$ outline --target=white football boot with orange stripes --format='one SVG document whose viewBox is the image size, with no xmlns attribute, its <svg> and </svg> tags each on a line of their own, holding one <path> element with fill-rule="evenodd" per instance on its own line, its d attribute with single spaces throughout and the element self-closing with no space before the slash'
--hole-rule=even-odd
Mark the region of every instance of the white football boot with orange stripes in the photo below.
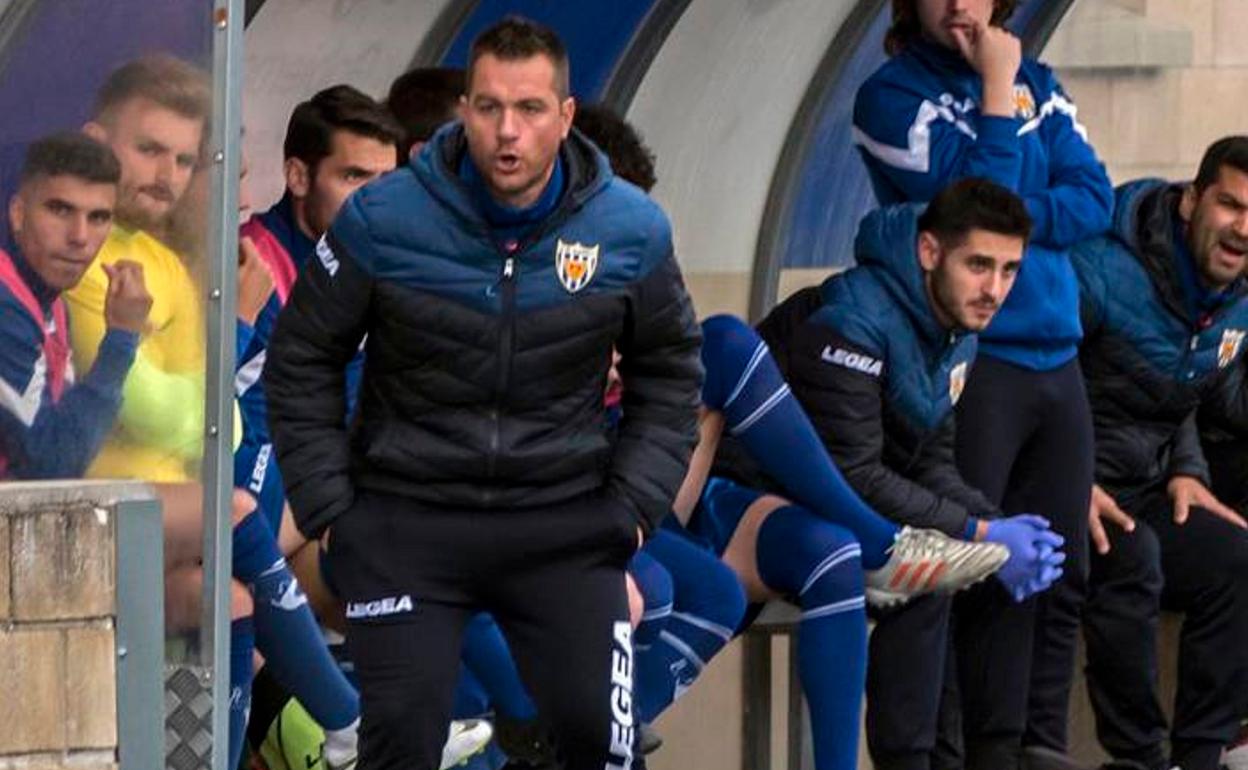
<svg viewBox="0 0 1248 770">
<path fill-rule="evenodd" d="M 918 595 L 935 592 L 955 592 L 984 579 L 1001 567 L 1009 557 L 1009 549 L 998 543 L 962 541 L 935 530 L 906 527 L 899 532 L 889 552 L 889 559 L 881 568 L 865 572 L 866 598 L 874 606 L 885 607 L 905 602 Z"/>
</svg>

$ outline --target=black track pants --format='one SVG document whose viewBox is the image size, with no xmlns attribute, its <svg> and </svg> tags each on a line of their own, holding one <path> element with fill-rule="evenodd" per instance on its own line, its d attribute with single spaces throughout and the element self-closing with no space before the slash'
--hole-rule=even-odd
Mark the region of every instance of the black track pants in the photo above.
<svg viewBox="0 0 1248 770">
<path fill-rule="evenodd" d="M 636 525 L 630 513 L 617 503 L 595 496 L 547 508 L 503 511 L 449 510 L 393 496 L 364 492 L 331 531 L 328 557 L 348 610 L 348 645 L 361 685 L 360 770 L 437 770 L 447 732 L 459 662 L 463 626 L 474 611 L 491 611 L 505 634 L 524 681 L 554 729 L 567 770 L 627 768 L 631 760 L 633 721 L 631 703 L 632 653 L 623 568 L 637 546 Z"/>
<path fill-rule="evenodd" d="M 1084 384 L 1077 359 L 1051 371 L 1033 371 L 982 355 L 976 361 L 957 409 L 957 462 L 964 479 L 1000 506 L 1006 514 L 1033 513 L 1045 516 L 1066 541 L 1065 576 L 1048 591 L 1033 600 L 1016 605 L 993 579 L 956 597 L 954 610 L 955 646 L 965 742 L 967 770 L 1011 770 L 1022 742 L 1065 749 L 1067 706 L 1074 669 L 1075 648 L 1088 568 L 1087 512 L 1094 467 L 1092 421 Z"/>
<path fill-rule="evenodd" d="M 1109 554 L 1092 556 L 1091 593 L 1083 616 L 1088 661 L 1087 681 L 1101 743 L 1114 758 L 1135 760 L 1150 768 L 1164 769 L 1176 765 L 1186 770 L 1216 770 L 1220 749 L 1232 739 L 1241 717 L 1248 683 L 1248 534 L 1202 509 L 1193 508 L 1185 525 L 1173 524 L 1172 505 L 1164 489 L 1158 488 L 1132 497 L 1118 495 L 1119 505 L 1137 520 L 1135 531 L 1129 534 L 1112 525 L 1106 528 L 1112 545 Z M 1160 609 L 1183 613 L 1170 758 L 1165 757 L 1166 723 L 1156 689 L 1158 671 L 1157 630 Z"/>
</svg>

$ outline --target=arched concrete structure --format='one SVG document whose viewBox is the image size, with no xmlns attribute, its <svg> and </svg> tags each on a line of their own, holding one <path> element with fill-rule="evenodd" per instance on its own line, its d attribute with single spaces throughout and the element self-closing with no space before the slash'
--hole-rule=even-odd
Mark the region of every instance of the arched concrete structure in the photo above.
<svg viewBox="0 0 1248 770">
<path fill-rule="evenodd" d="M 417 4 L 400 0 L 268 0 L 259 9 L 245 33 L 243 118 L 246 132 L 244 145 L 251 165 L 252 195 L 261 210 L 282 194 L 281 149 L 287 121 L 294 106 L 322 88 L 337 83 L 349 83 L 374 96 L 383 98 L 393 78 L 408 68 L 419 47 L 446 7 L 464 0 L 423 0 Z"/>
<path fill-rule="evenodd" d="M 825 49 L 855 3 L 850 0 L 796 0 L 760 2 L 756 0 L 695 0 L 683 13 L 637 91 L 628 115 L 658 155 L 658 184 L 654 193 L 673 219 L 678 256 L 685 271 L 692 277 L 700 314 L 723 308 L 743 313 L 756 240 L 772 176 L 791 123 Z"/>
</svg>

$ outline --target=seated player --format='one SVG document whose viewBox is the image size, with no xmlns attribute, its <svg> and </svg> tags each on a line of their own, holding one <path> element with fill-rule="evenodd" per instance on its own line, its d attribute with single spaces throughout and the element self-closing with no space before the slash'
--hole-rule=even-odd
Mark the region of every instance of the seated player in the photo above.
<svg viewBox="0 0 1248 770">
<path fill-rule="evenodd" d="M 81 477 L 102 445 L 120 410 L 122 390 L 152 303 L 144 285 L 142 266 L 123 260 L 107 267 L 103 314 L 105 329 L 90 370 L 77 379 L 70 358 L 67 313 L 61 293 L 75 286 L 95 259 L 112 225 L 120 168 L 110 149 L 77 133 L 53 135 L 36 141 L 28 149 L 16 191 L 8 205 L 9 226 L 15 246 L 10 254 L 0 250 L 0 480 Z"/>
<path fill-rule="evenodd" d="M 396 78 L 390 87 L 385 104 L 402 126 L 405 133 L 400 148 L 402 162 L 415 157 L 440 126 L 455 119 L 460 98 L 465 92 L 464 71 L 458 68 L 444 67 L 425 67 L 411 70 Z"/>
<path fill-rule="evenodd" d="M 804 618 L 799 633 L 799 667 L 816 734 L 816 764 L 822 769 L 855 767 L 865 639 L 863 567 L 880 601 L 902 601 L 918 593 L 959 588 L 989 575 L 1008 555 L 999 545 L 961 542 L 938 533 L 901 528 L 878 516 L 850 490 L 822 446 L 755 331 L 730 316 L 715 316 L 702 323 L 704 380 L 701 440 L 674 506 L 677 519 L 686 522 L 699 499 L 702 503 L 689 527 L 699 535 L 691 538 L 672 517 L 641 551 L 667 570 L 673 605 L 653 643 L 637 647 L 635 697 L 639 719 L 651 721 L 692 683 L 707 661 L 740 630 L 744 607 L 741 585 L 709 557 L 722 555 L 754 603 L 784 597 L 801 605 Z M 630 127 L 607 109 L 584 107 L 578 110 L 577 127 L 608 153 L 614 172 L 648 190 L 654 183 L 653 157 Z M 783 493 L 808 507 L 707 476 L 725 425 L 755 461 L 769 472 Z M 664 585 L 636 558 L 630 570 L 645 593 L 650 584 Z M 648 628 L 644 618 L 638 636 Z M 765 524 L 767 539 L 758 534 Z"/>
<path fill-rule="evenodd" d="M 174 214 L 184 197 L 200 157 L 211 102 L 207 74 L 173 57 L 156 54 L 127 63 L 107 77 L 83 132 L 109 146 L 121 164 L 116 219 L 97 261 L 66 298 L 70 306 L 70 338 L 77 368 L 90 367 L 105 331 L 106 267 L 129 259 L 140 264 L 154 304 L 125 385 L 119 420 L 87 474 L 142 479 L 155 483 L 164 508 L 167 623 L 175 631 L 199 626 L 203 578 L 201 559 L 203 490 L 195 480 L 204 436 L 205 325 L 198 287 L 181 256 L 168 245 Z M 340 716 L 351 715 L 341 734 L 343 753 L 353 757 L 359 700 L 329 656 L 310 612 L 256 502 L 240 492 L 234 498 L 231 676 L 230 757 L 240 756 L 252 673 L 252 647 L 257 647 L 269 664 L 294 672 L 312 670 L 316 676 L 291 676 L 302 690 L 335 689 Z M 259 307 L 242 299 L 255 294 L 249 290 L 240 296 L 240 322 L 252 322 Z M 240 269 L 241 290 L 257 277 L 263 289 L 266 272 Z"/>
<path fill-rule="evenodd" d="M 1090 517 L 1094 543 L 1089 596 L 1083 617 L 1089 692 L 1102 745 L 1116 760 L 1136 763 L 1148 769 L 1218 770 L 1222 748 L 1233 738 L 1243 712 L 1243 693 L 1248 684 L 1248 539 L 1243 518 L 1209 492 L 1210 476 L 1197 433 L 1196 410 L 1203 407 L 1205 420 L 1246 436 L 1241 381 L 1235 376 L 1248 326 L 1248 288 L 1242 275 L 1248 263 L 1248 136 L 1231 136 L 1209 145 L 1194 181 L 1185 185 L 1142 179 L 1117 190 L 1113 232 L 1075 247 L 1071 258 L 1079 280 L 1081 316 L 1086 335 L 1080 353 L 1095 423 L 1096 473 Z M 1158 699 L 1157 620 L 1160 608 L 1183 613 L 1174 716 L 1166 752 L 1167 721 Z"/>
<path fill-rule="evenodd" d="M 1061 540 L 1040 516 L 1007 517 L 959 475 L 953 457 L 953 410 L 976 352 L 976 332 L 988 325 L 1009 291 L 1021 262 L 1031 222 L 1019 197 L 994 183 L 970 178 L 949 186 L 921 213 L 907 205 L 872 212 L 861 223 L 855 249 L 857 266 L 785 301 L 759 327 L 823 444 L 856 492 L 877 511 L 898 524 L 937 529 L 951 537 L 999 543 L 1009 549 L 1009 558 L 995 576 L 1016 602 L 1045 588 L 1060 575 Z M 867 684 L 867 736 L 876 768 L 930 768 L 948 637 L 949 598 L 931 595 L 880 616 L 872 636 Z M 789 516 L 761 518 L 778 504 L 753 503 L 743 516 L 730 487 L 720 499 L 703 497 L 704 531 L 741 515 L 738 531 L 756 540 L 763 555 L 781 553 L 783 536 L 794 542 Z M 916 568 L 892 572 L 880 587 L 887 591 L 931 578 L 920 561 Z M 866 569 L 886 552 L 888 540 L 866 531 L 859 534 Z M 791 571 L 798 560 L 771 555 L 746 579 L 767 582 L 769 570 Z"/>
<path fill-rule="evenodd" d="M 297 275 L 314 253 L 316 244 L 349 194 L 395 167 L 396 146 L 403 131 L 382 105 L 351 86 L 337 85 L 322 90 L 293 110 L 284 143 L 286 191 L 276 205 L 243 224 L 241 238 L 253 244 L 261 261 L 274 276 L 274 291 L 267 297 L 241 355 L 234 387 L 243 411 L 242 442 L 235 456 L 235 483 L 257 495 L 284 554 L 290 554 L 294 569 L 318 615 L 331 627 L 341 628 L 342 606 L 327 584 L 331 577 L 323 573 L 317 543 L 307 544 L 294 526 L 268 432 L 265 394 L 261 377 L 274 325 Z M 257 680 L 265 707 L 254 715 L 253 743 L 272 765 L 316 756 L 321 750 L 320 728 L 325 728 L 324 749 L 327 761 L 336 766 L 353 756 L 354 748 L 339 753 L 341 731 L 354 725 L 358 713 L 352 706 L 356 698 L 335 676 L 325 680 L 308 669 L 301 671 L 266 666 Z M 489 724 L 472 720 L 453 723 L 444 761 L 453 764 L 480 749 L 490 738 Z M 466 638 L 466 656 L 477 657 L 476 647 L 490 645 L 489 630 L 472 627 Z M 346 370 L 350 406 L 358 389 L 361 355 Z M 289 700 L 286 693 L 296 693 L 300 702 Z M 304 724 L 310 715 L 316 724 Z"/>
</svg>

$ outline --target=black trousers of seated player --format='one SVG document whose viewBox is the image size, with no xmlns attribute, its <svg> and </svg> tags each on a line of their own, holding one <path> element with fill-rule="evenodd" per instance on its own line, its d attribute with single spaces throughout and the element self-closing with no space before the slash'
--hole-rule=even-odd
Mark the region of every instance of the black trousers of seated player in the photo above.
<svg viewBox="0 0 1248 770">
<path fill-rule="evenodd" d="M 1008 514 L 1033 513 L 1048 517 L 1054 530 L 1065 538 L 1067 559 L 1063 578 L 1046 593 L 1024 603 L 1015 603 L 996 580 L 988 580 L 955 597 L 953 619 L 957 701 L 961 707 L 962 743 L 966 770 L 1013 770 L 1018 767 L 1020 746 L 1036 744 L 1065 751 L 1067 714 L 1081 609 L 1085 594 L 1088 564 L 1087 514 L 1094 469 L 1092 421 L 1084 384 L 1077 359 L 1051 371 L 1037 372 L 982 355 L 976 360 L 957 408 L 957 462 L 963 478 Z M 949 746 L 958 747 L 958 736 L 946 736 Z"/>
<path fill-rule="evenodd" d="M 869 638 L 865 727 L 869 750 L 875 770 L 931 770 L 938 739 L 938 715 L 946 669 L 951 601 L 947 595 L 933 594 L 917 598 L 902 606 L 886 610 L 871 610 L 876 624 Z"/>
<path fill-rule="evenodd" d="M 1248 683 L 1248 534 L 1201 509 L 1193 509 L 1183 527 L 1173 523 L 1172 503 L 1161 486 L 1140 492 L 1114 495 L 1122 508 L 1136 519 L 1136 529 L 1130 535 L 1111 525 L 1107 529 L 1112 547 L 1108 554 L 1092 556 L 1090 592 L 1084 615 L 1088 685 L 1100 742 L 1114 758 L 1134 760 L 1153 770 L 1177 766 L 1185 770 L 1216 770 L 1221 749 L 1233 738 L 1242 715 Z M 1158 659 L 1157 632 L 1160 608 L 1183 613 L 1170 759 L 1165 756 L 1166 721 L 1157 695 Z"/>
<path fill-rule="evenodd" d="M 1211 490 L 1219 500 L 1241 512 L 1248 510 L 1248 440 L 1202 441 L 1202 445 L 1209 468 L 1212 482 Z"/>
<path fill-rule="evenodd" d="M 564 767 L 573 770 L 599 770 L 628 766 L 633 734 L 631 702 L 632 653 L 623 569 L 637 546 L 636 522 L 620 504 L 595 496 L 541 509 L 488 511 L 439 508 L 400 497 L 364 492 L 331 529 L 328 559 L 348 609 L 347 643 L 361 687 L 360 770 L 437 770 L 450 718 L 459 666 L 462 627 L 475 610 L 491 611 L 506 637 L 525 684 L 554 729 Z"/>
</svg>

